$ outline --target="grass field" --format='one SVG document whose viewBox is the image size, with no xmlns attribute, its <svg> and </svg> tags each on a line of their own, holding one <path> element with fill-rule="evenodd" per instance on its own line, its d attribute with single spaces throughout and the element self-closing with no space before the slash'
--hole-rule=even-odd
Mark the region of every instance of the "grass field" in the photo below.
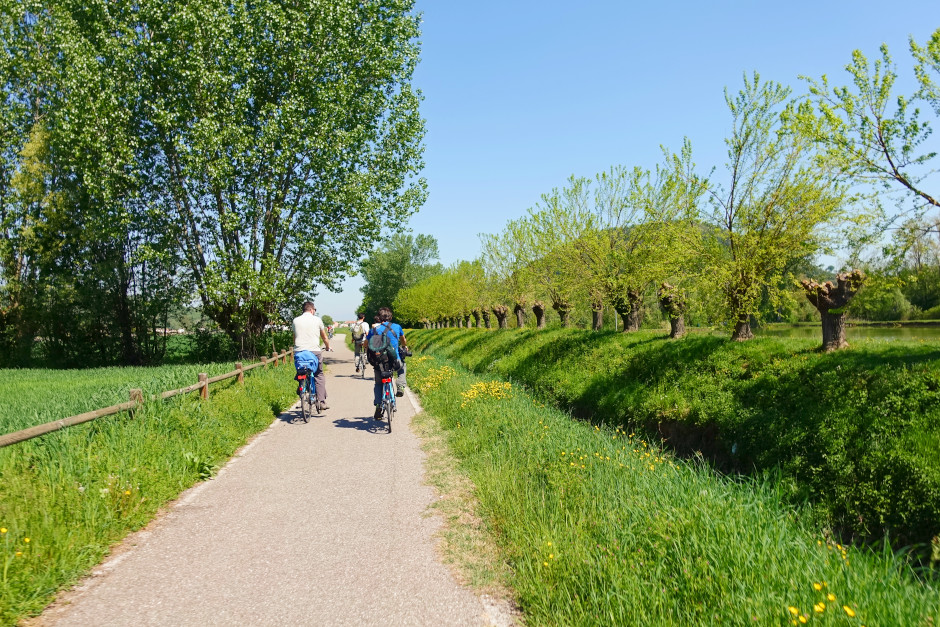
<svg viewBox="0 0 940 627">
<path fill-rule="evenodd" d="M 844 546 L 814 527 L 805 510 L 786 506 L 780 482 L 773 478 L 742 480 L 722 478 L 700 461 L 676 459 L 630 430 L 575 420 L 511 382 L 489 374 L 478 376 L 439 356 L 441 349 L 410 360 L 409 381 L 420 394 L 426 412 L 440 421 L 451 449 L 474 484 L 481 511 L 509 566 L 509 581 L 530 625 L 695 625 L 714 624 L 923 625 L 940 625 L 940 595 L 935 587 L 918 580 L 906 564 L 889 550 L 875 551 Z"/>
<path fill-rule="evenodd" d="M 146 525 L 163 505 L 197 482 L 208 477 L 253 435 L 270 425 L 274 416 L 296 400 L 292 363 L 275 368 L 255 369 L 246 374 L 244 387 L 232 379 L 212 385 L 209 401 L 200 401 L 196 393 L 160 402 L 146 403 L 131 416 L 125 412 L 0 449 L 0 624 L 8 625 L 41 610 L 60 588 L 73 582 L 102 560 L 109 548 L 129 532 Z M 229 364 L 208 367 L 139 369 L 120 368 L 85 371 L 6 371 L 2 375 L 3 430 L 11 430 L 126 400 L 129 387 L 140 387 L 150 393 L 195 383 L 197 371 L 222 372 L 232 369 Z"/>
<path fill-rule="evenodd" d="M 130 389 L 142 389 L 145 396 L 190 385 L 196 383 L 200 372 L 204 372 L 211 376 L 234 370 L 234 363 L 214 363 L 197 365 L 181 365 L 154 367 L 120 367 L 80 370 L 4 369 L 0 371 L 0 434 L 10 432 L 93 410 L 128 401 Z"/>
</svg>

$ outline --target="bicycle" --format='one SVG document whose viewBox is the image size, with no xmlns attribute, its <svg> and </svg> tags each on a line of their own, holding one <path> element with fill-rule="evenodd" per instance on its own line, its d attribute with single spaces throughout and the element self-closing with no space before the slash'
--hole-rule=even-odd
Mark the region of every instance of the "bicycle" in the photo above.
<svg viewBox="0 0 940 627">
<path fill-rule="evenodd" d="M 297 370 L 297 374 L 295 378 L 299 383 L 298 392 L 300 399 L 302 420 L 307 423 L 315 408 L 318 414 L 322 411 L 320 402 L 316 394 L 316 385 L 312 371 L 306 367 L 302 367 Z"/>
<path fill-rule="evenodd" d="M 388 370 L 383 370 L 381 374 L 383 386 L 382 406 L 382 411 L 386 424 L 386 429 L 387 433 L 391 433 L 392 429 L 392 420 L 393 416 L 397 411 L 397 406 L 395 398 L 395 386 L 392 376 L 392 372 Z"/>
<path fill-rule="evenodd" d="M 359 352 L 355 357 L 355 366 L 357 370 L 361 375 L 362 379 L 366 377 L 366 367 L 368 363 L 367 358 L 365 341 L 357 342 Z"/>
</svg>

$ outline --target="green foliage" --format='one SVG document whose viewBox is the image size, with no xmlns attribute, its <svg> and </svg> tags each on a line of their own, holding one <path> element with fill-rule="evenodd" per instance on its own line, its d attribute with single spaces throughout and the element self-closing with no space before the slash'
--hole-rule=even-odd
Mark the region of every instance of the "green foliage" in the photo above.
<svg viewBox="0 0 940 627">
<path fill-rule="evenodd" d="M 860 50 L 852 52 L 852 61 L 845 68 L 851 80 L 851 86 L 831 86 L 826 75 L 817 80 L 807 79 L 812 97 L 810 106 L 802 108 L 798 126 L 802 132 L 824 148 L 826 159 L 841 171 L 851 173 L 857 180 L 902 190 L 918 202 L 937 208 L 940 204 L 923 185 L 931 174 L 929 163 L 936 155 L 935 151 L 925 150 L 925 141 L 931 134 L 930 122 L 922 119 L 917 103 L 925 102 L 940 116 L 940 93 L 937 89 L 934 75 L 940 74 L 940 28 L 923 48 L 911 39 L 911 49 L 916 62 L 914 71 L 921 85 L 920 91 L 912 96 L 894 93 L 897 76 L 894 63 L 886 45 L 882 45 L 880 58 L 871 63 Z"/>
<path fill-rule="evenodd" d="M 231 381 L 212 386 L 209 402 L 202 402 L 194 395 L 145 404 L 132 415 L 115 415 L 0 450 L 0 527 L 7 529 L 0 539 L 0 624 L 11 625 L 43 608 L 57 591 L 75 582 L 102 559 L 112 545 L 129 532 L 145 526 L 160 508 L 198 481 L 212 475 L 248 438 L 266 428 L 274 415 L 293 402 L 292 365 L 273 369 L 255 369 L 246 375 L 244 388 Z M 112 369 L 78 373 L 13 371 L 19 378 L 11 394 L 20 397 L 29 393 L 30 384 L 37 390 L 31 401 L 35 411 L 51 411 L 61 418 L 85 407 L 87 398 L 107 400 L 126 384 L 104 382 L 132 380 L 149 391 L 142 369 Z M 6 415 L 1 422 L 11 427 L 11 418 Z M 157 387 L 171 382 L 165 375 Z M 202 368 L 213 374 L 213 365 Z"/>
<path fill-rule="evenodd" d="M 313 295 L 319 286 L 335 287 L 385 231 L 396 230 L 423 201 L 426 186 L 421 178 L 423 125 L 411 79 L 418 56 L 419 19 L 410 1 L 303 3 L 288 6 L 275 2 L 222 4 L 200 0 L 172 6 L 157 2 L 117 2 L 93 7 L 57 0 L 50 3 L 13 3 L 3 12 L 0 69 L 4 94 L 0 108 L 0 273 L 0 341 L 13 348 L 39 334 L 61 360 L 136 363 L 158 361 L 166 347 L 154 330 L 166 326 L 170 306 L 192 301 L 194 291 L 207 315 L 244 350 L 249 350 L 268 322 L 281 322 L 291 303 Z"/>
<path fill-rule="evenodd" d="M 747 482 L 719 476 L 696 461 L 681 462 L 627 429 L 591 425 L 545 405 L 521 388 L 515 376 L 511 384 L 487 374 L 470 375 L 456 363 L 439 357 L 446 353 L 505 373 L 520 365 L 516 351 L 503 352 L 533 340 L 529 333 L 416 332 L 417 341 L 436 355 L 414 358 L 409 367 L 410 384 L 421 393 L 423 406 L 446 430 L 449 445 L 475 486 L 475 496 L 512 572 L 511 584 L 521 604 L 526 625 L 641 625 L 788 624 L 797 614 L 821 624 L 848 624 L 847 606 L 861 624 L 932 624 L 940 614 L 936 591 L 916 579 L 902 561 L 890 553 L 840 546 L 810 525 L 804 512 L 780 504 L 787 498 L 782 484 L 773 475 Z M 631 346 L 650 340 L 572 333 L 553 333 L 555 341 L 577 336 L 583 348 L 594 348 L 597 337 Z M 561 359 L 559 364 L 540 362 L 553 376 L 578 373 L 588 361 Z M 602 358 L 599 365 L 610 368 L 611 360 Z M 453 340 L 457 350 L 445 348 Z"/>
<path fill-rule="evenodd" d="M 940 471 L 929 445 L 940 437 L 940 360 L 935 346 L 910 342 L 880 343 L 856 341 L 849 350 L 828 354 L 815 352 L 815 341 L 759 338 L 742 345 L 709 335 L 693 334 L 680 341 L 669 341 L 662 332 L 643 332 L 626 336 L 560 329 L 522 334 L 451 330 L 410 332 L 408 341 L 413 347 L 456 359 L 476 372 L 494 372 L 530 387 L 549 401 L 598 421 L 663 437 L 671 447 L 686 454 L 701 451 L 724 469 L 759 472 L 779 468 L 794 485 L 794 499 L 810 499 L 823 521 L 839 534 L 878 541 L 886 532 L 897 545 L 924 544 L 940 532 Z"/>
<path fill-rule="evenodd" d="M 400 292 L 442 272 L 444 268 L 436 261 L 439 256 L 437 239 L 429 235 L 395 234 L 385 241 L 380 249 L 372 252 L 368 258 L 363 262 L 361 271 L 366 284 L 361 289 L 364 300 L 356 312 L 366 313 L 366 319 L 371 320 L 378 312 L 379 308 L 392 306 Z"/>
</svg>

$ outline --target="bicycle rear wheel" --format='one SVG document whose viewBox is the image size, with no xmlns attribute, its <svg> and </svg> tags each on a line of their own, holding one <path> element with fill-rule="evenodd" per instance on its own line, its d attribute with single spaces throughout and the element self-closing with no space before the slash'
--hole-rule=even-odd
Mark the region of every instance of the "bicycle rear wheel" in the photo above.
<svg viewBox="0 0 940 627">
<path fill-rule="evenodd" d="M 384 405 L 384 413 L 386 425 L 386 429 L 387 433 L 391 433 L 392 429 L 392 420 L 394 412 L 394 407 L 392 399 L 386 399 Z"/>
<path fill-rule="evenodd" d="M 308 423 L 311 414 L 310 401 L 310 392 L 308 387 L 305 384 L 300 397 L 301 411 L 301 416 L 304 423 Z"/>
</svg>

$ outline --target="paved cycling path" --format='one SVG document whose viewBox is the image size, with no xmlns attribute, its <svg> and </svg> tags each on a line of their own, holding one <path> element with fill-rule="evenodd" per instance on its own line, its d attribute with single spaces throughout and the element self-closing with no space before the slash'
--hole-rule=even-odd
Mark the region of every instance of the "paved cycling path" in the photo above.
<svg viewBox="0 0 940 627">
<path fill-rule="evenodd" d="M 354 375 L 351 351 L 337 338 L 334 353 L 327 355 L 329 410 L 307 423 L 289 421 L 299 415 L 299 405 L 283 415 L 214 478 L 190 490 L 159 520 L 135 535 L 75 591 L 68 594 L 36 621 L 45 625 L 486 625 L 491 623 L 480 598 L 460 587 L 436 555 L 432 536 L 440 522 L 426 512 L 434 492 L 423 483 L 423 456 L 417 439 L 407 426 L 414 410 L 408 396 L 402 398 L 391 435 L 373 420 L 371 367 L 366 380 Z"/>
</svg>

